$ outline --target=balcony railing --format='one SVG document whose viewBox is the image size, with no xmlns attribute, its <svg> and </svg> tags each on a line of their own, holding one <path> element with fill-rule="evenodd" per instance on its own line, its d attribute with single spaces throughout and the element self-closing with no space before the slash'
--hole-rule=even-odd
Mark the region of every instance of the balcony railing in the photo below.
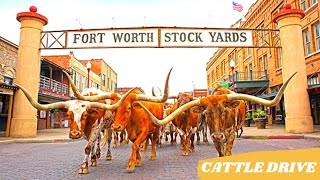
<svg viewBox="0 0 320 180">
<path fill-rule="evenodd" d="M 39 89 L 43 88 L 49 90 L 50 90 L 55 93 L 59 94 L 63 94 L 69 96 L 69 86 L 60 82 L 57 81 L 44 76 L 40 75 Z M 51 86 L 50 84 L 51 81 Z"/>
<path fill-rule="evenodd" d="M 268 77 L 267 70 L 263 71 L 254 71 L 250 70 L 249 72 L 241 72 L 235 71 L 234 76 L 234 81 L 255 81 L 264 80 L 268 80 Z M 231 83 L 232 81 L 232 77 L 231 73 L 228 77 L 223 79 L 223 82 L 226 82 Z"/>
</svg>

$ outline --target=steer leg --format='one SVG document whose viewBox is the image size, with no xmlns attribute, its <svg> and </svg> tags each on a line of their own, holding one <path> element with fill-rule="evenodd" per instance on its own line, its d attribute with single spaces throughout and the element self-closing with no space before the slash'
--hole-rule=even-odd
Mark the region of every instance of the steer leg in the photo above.
<svg viewBox="0 0 320 180">
<path fill-rule="evenodd" d="M 93 166 L 93 167 L 97 165 L 97 157 L 95 153 L 94 152 L 94 145 L 93 148 L 91 150 L 91 159 L 89 163 L 89 166 Z"/>
<path fill-rule="evenodd" d="M 190 146 L 189 151 L 191 152 L 195 152 L 194 140 L 195 138 L 195 133 L 192 133 L 188 136 L 191 138 L 188 138 L 190 143 L 191 143 Z"/>
<path fill-rule="evenodd" d="M 112 160 L 112 156 L 110 146 L 112 138 L 112 134 L 113 134 L 112 130 L 108 128 L 107 130 L 108 132 L 108 145 L 107 149 L 108 147 L 107 151 L 106 160 Z"/>
<path fill-rule="evenodd" d="M 226 136 L 227 139 L 225 151 L 225 156 L 229 156 L 233 153 L 231 152 L 232 150 L 235 137 L 235 132 L 233 131 L 236 131 L 232 128 L 229 132 L 228 136 Z"/>
<path fill-rule="evenodd" d="M 152 146 L 150 155 L 149 160 L 154 160 L 154 159 L 156 156 L 156 142 L 158 138 L 158 134 L 157 133 L 153 133 L 155 134 L 152 134 L 151 139 L 152 142 L 151 143 Z"/>
<path fill-rule="evenodd" d="M 200 138 L 201 130 L 199 130 L 201 129 L 197 130 L 196 134 L 197 138 L 196 144 L 199 145 L 200 143 Z"/>
<path fill-rule="evenodd" d="M 208 140 L 207 137 L 207 127 L 206 124 L 203 128 L 203 134 L 202 132 L 203 136 L 203 141 L 206 145 L 210 145 Z"/>
<path fill-rule="evenodd" d="M 114 140 L 113 138 L 113 143 L 112 147 L 115 148 L 117 147 L 118 137 L 118 132 L 114 131 L 113 134 Z"/>
<path fill-rule="evenodd" d="M 87 174 L 88 172 L 88 161 L 89 157 L 92 147 L 89 145 L 88 144 L 85 148 L 85 157 L 83 160 L 82 166 L 81 164 L 79 171 L 79 174 Z"/>
<path fill-rule="evenodd" d="M 128 162 L 127 171 L 132 172 L 133 172 L 137 163 L 140 164 L 142 163 L 141 158 L 139 152 L 136 152 L 140 150 L 140 145 L 143 141 L 148 140 L 148 132 L 142 132 L 134 141 L 132 145 L 132 152 Z M 138 158 L 140 158 L 139 162 L 137 162 L 137 155 L 138 153 Z"/>
<path fill-rule="evenodd" d="M 101 137 L 102 136 L 98 135 L 97 140 L 97 144 L 96 148 L 97 146 L 95 153 L 95 155 L 97 159 L 100 158 L 101 154 L 100 143 Z M 93 147 L 92 152 L 94 149 Z"/>
</svg>

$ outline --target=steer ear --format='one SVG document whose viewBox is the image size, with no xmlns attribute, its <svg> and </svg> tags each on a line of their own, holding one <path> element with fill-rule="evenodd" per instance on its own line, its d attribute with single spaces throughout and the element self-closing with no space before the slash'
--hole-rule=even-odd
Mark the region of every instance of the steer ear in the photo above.
<svg viewBox="0 0 320 180">
<path fill-rule="evenodd" d="M 225 107 L 231 108 L 235 108 L 241 103 L 237 100 L 230 100 L 232 101 L 227 101 L 223 104 L 225 104 Z"/>
<path fill-rule="evenodd" d="M 200 113 L 198 114 L 204 113 L 202 112 L 206 109 L 205 108 L 204 106 L 195 106 L 191 108 L 191 111 L 194 113 Z"/>
<path fill-rule="evenodd" d="M 88 109 L 87 110 L 88 115 L 97 115 L 100 113 L 95 109 L 90 109 L 92 108 Z"/>
<path fill-rule="evenodd" d="M 140 104 L 136 101 L 135 100 L 132 104 L 132 107 L 139 108 L 141 108 Z"/>
</svg>

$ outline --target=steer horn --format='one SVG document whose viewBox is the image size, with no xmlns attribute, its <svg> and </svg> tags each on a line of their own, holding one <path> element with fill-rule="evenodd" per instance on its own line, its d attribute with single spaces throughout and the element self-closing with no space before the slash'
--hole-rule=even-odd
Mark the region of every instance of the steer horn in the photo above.
<svg viewBox="0 0 320 180">
<path fill-rule="evenodd" d="M 74 101 L 76 100 L 71 100 L 63 102 L 59 102 L 48 104 L 43 105 L 38 103 L 30 94 L 27 90 L 20 85 L 18 84 L 14 84 L 17 86 L 21 89 L 29 101 L 32 106 L 37 109 L 44 110 L 46 110 L 58 108 L 64 108 L 68 109 L 69 105 L 69 102 Z M 97 102 L 87 102 L 87 108 L 100 108 L 108 110 L 112 110 L 118 108 L 123 102 L 126 98 L 135 88 L 134 88 L 130 90 L 125 94 L 124 94 L 118 102 L 112 105 L 109 105 Z"/>
<path fill-rule="evenodd" d="M 73 82 L 73 81 L 67 72 L 63 70 L 63 72 L 66 76 L 68 79 L 70 85 L 76 97 L 80 100 L 95 101 L 99 100 L 110 99 L 112 94 L 113 93 L 103 92 L 105 93 L 101 95 L 89 96 L 85 96 L 81 95 L 81 94 L 78 90 L 76 86 Z"/>
<path fill-rule="evenodd" d="M 224 99 L 229 100 L 246 100 L 252 102 L 253 102 L 267 106 L 273 106 L 277 104 L 280 100 L 287 85 L 292 78 L 297 72 L 296 72 L 283 84 L 278 93 L 276 97 L 272 100 L 267 100 L 257 97 L 251 95 L 241 94 L 231 94 L 215 95 L 211 95 L 207 97 L 188 102 L 180 107 L 171 114 L 165 118 L 161 120 L 158 120 L 144 105 L 139 102 L 138 102 L 140 105 L 145 111 L 153 122 L 158 125 L 163 125 L 173 120 L 174 119 L 183 112 L 195 106 L 199 105 L 206 106 L 209 104 L 206 102 L 217 98 L 213 98 L 215 97 L 224 97 Z"/>
<path fill-rule="evenodd" d="M 164 92 L 163 96 L 157 97 L 149 96 L 142 94 L 136 94 L 136 101 L 143 101 L 160 102 L 158 103 L 164 102 L 168 99 L 169 83 L 169 79 L 172 69 L 173 68 L 171 68 L 167 76 L 165 85 Z M 82 96 L 79 92 L 76 87 L 73 83 L 71 78 L 64 70 L 64 72 L 68 79 L 72 89 L 78 99 L 90 101 L 94 101 L 106 99 L 110 99 L 113 93 L 106 93 L 102 95 L 86 96 Z"/>
</svg>

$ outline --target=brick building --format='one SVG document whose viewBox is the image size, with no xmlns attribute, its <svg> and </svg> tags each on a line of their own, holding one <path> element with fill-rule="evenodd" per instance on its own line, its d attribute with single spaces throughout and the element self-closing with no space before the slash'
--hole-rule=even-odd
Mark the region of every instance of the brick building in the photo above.
<svg viewBox="0 0 320 180">
<path fill-rule="evenodd" d="M 8 136 L 8 131 L 6 130 L 10 128 L 10 123 L 13 99 L 14 91 L 18 89 L 13 85 L 15 77 L 15 69 L 17 60 L 18 52 L 18 46 L 15 44 L 11 42 L 0 36 L 0 136 Z"/>
<path fill-rule="evenodd" d="M 92 70 L 100 76 L 100 86 L 101 90 L 109 92 L 116 92 L 117 88 L 117 73 L 102 59 L 90 59 L 92 60 L 80 60 L 81 63 L 86 66 L 86 64 L 90 61 L 90 62 L 92 66 Z"/>
<path fill-rule="evenodd" d="M 220 83 L 227 83 L 235 88 L 235 91 L 250 94 L 269 99 L 274 97 L 282 84 L 282 55 L 281 48 L 259 48 L 265 45 L 265 43 L 271 42 L 275 45 L 280 45 L 277 33 L 271 33 L 268 31 L 258 31 L 258 33 L 253 33 L 253 38 L 254 44 L 258 44 L 258 48 L 220 48 L 215 52 L 213 56 L 207 63 L 206 67 L 208 88 L 209 91 L 213 89 Z M 287 2 L 295 9 L 302 9 L 305 13 L 305 17 L 301 20 L 302 28 L 302 34 L 304 38 L 305 58 L 307 78 L 309 87 L 308 89 L 313 120 L 315 124 L 320 124 L 320 86 L 319 82 L 320 58 L 320 22 L 319 13 L 320 8 L 317 0 L 292 0 Z M 237 27 L 251 29 L 278 29 L 277 24 L 272 21 L 273 16 L 277 13 L 283 10 L 285 1 L 281 0 L 257 0 L 249 9 L 245 17 L 245 21 L 240 20 L 231 27 Z M 281 101 L 277 106 L 269 108 L 259 107 L 264 109 L 268 112 L 269 118 L 269 123 L 276 123 L 276 117 L 282 117 L 281 122 L 285 117 L 285 103 L 283 97 Z M 230 66 L 231 59 L 235 61 L 234 84 L 232 84 L 231 79 L 232 74 Z M 260 105 L 250 104 L 248 108 L 255 109 Z"/>
</svg>

